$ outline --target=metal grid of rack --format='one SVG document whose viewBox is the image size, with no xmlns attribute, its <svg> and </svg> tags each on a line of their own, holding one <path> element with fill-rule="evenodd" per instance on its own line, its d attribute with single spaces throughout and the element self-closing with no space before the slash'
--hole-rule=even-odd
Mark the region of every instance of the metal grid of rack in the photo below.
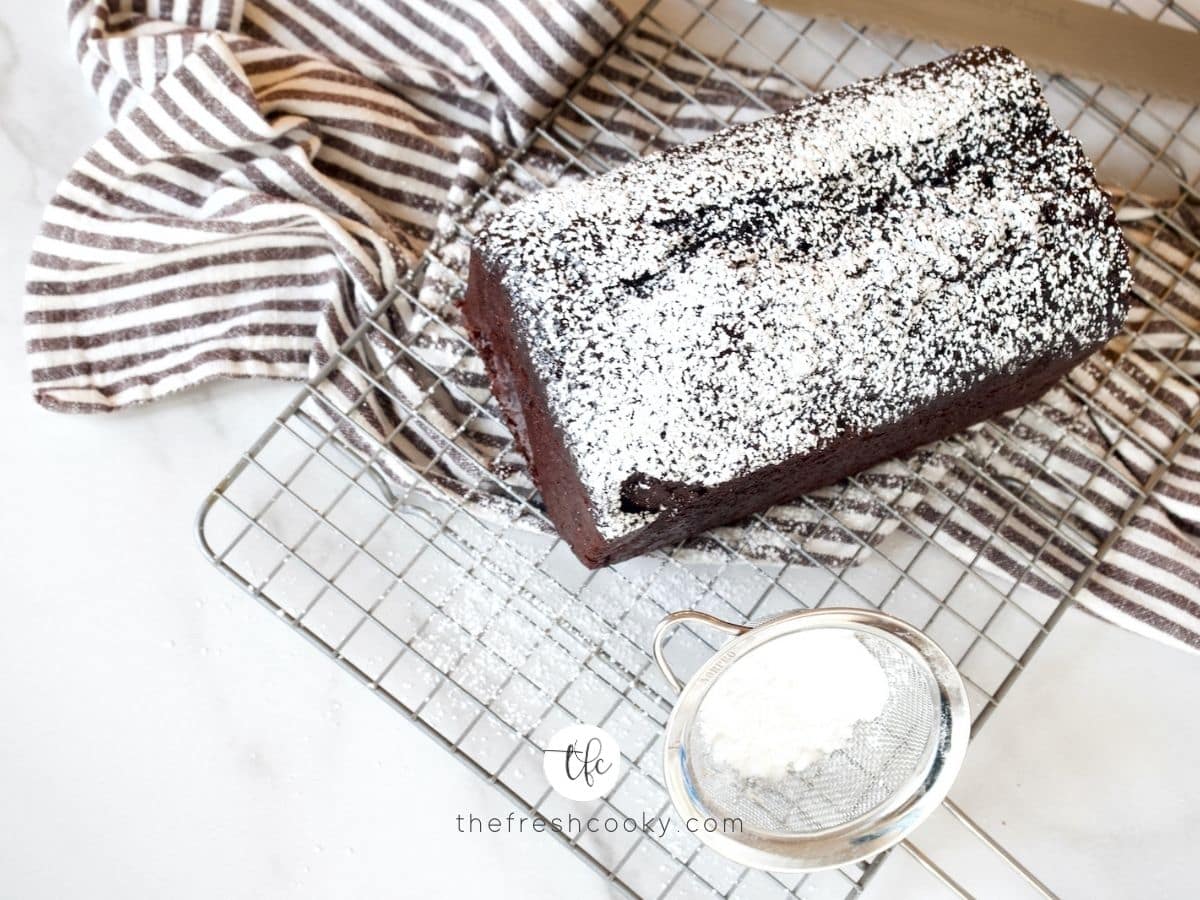
<svg viewBox="0 0 1200 900">
<path fill-rule="evenodd" d="M 945 443 L 932 476 L 928 455 L 897 463 L 924 500 L 921 511 L 887 478 L 858 477 L 798 507 L 805 528 L 789 533 L 768 517 L 708 538 L 707 554 L 685 547 L 597 571 L 584 570 L 552 533 L 480 380 L 481 371 L 453 310 L 471 232 L 490 210 L 544 184 L 604 171 L 628 159 L 772 112 L 806 94 L 944 55 L 937 47 L 834 22 L 811 21 L 733 0 L 655 0 L 641 10 L 469 208 L 456 211 L 405 286 L 363 317 L 346 341 L 249 449 L 205 502 L 198 525 L 203 548 L 226 574 L 526 811 L 547 817 L 665 815 L 660 736 L 673 696 L 649 656 L 650 634 L 662 615 L 686 606 L 744 622 L 796 607 L 871 605 L 911 621 L 939 641 L 958 664 L 970 689 L 975 730 L 1003 698 L 1170 460 L 1175 448 L 1147 448 L 1154 465 L 1138 477 L 1119 472 L 1130 499 L 1121 516 L 1096 508 L 1091 478 L 1068 485 L 1047 464 L 1062 446 L 1090 457 L 1109 474 L 1116 443 L 1145 441 L 1094 399 L 1144 340 L 1137 316 L 1098 365 L 1089 389 L 1073 383 L 1067 389 L 1106 440 L 1098 444 L 1062 428 L 1048 447 L 1021 444 L 1021 417 Z M 1177 225 L 1179 213 L 1197 200 L 1200 148 L 1190 109 L 1055 77 L 1045 85 L 1056 114 L 1084 143 L 1105 181 L 1121 188 L 1122 205 L 1146 194 L 1173 198 L 1145 209 L 1150 233 L 1168 230 L 1196 262 L 1200 243 Z M 557 834 L 621 890 L 643 897 L 758 896 L 842 897 L 859 892 L 882 859 L 803 876 L 756 872 L 732 865 L 682 830 L 660 838 L 644 834 Z M 611 795 L 589 804 L 570 803 L 551 791 L 542 776 L 540 747 L 558 728 L 575 721 L 603 726 L 621 742 L 625 772 Z M 1003 515 L 968 551 L 944 538 L 968 528 L 964 499 L 977 490 L 1003 499 Z M 706 635 L 681 629 L 668 648 L 676 670 L 691 671 L 715 649 Z M 865 523 L 842 514 L 838 500 L 849 496 L 870 501 Z M 1052 563 L 1059 552 L 1082 553 L 1090 562 L 1073 571 Z M 1008 524 L 1033 521 L 1039 541 L 1019 540 Z M 1141 408 L 1164 406 L 1153 386 L 1139 386 Z M 749 553 L 757 533 L 784 554 Z M 1155 14 L 1199 23 L 1169 2 Z M 1161 311 L 1162 299 L 1142 289 L 1141 303 Z M 1169 358 L 1164 361 L 1194 386 L 1196 380 Z M 1196 421 L 1179 421 L 1180 434 L 1192 434 Z M 996 553 L 1020 566 L 995 566 Z M 1160 262 L 1181 279 L 1181 265 Z"/>
</svg>

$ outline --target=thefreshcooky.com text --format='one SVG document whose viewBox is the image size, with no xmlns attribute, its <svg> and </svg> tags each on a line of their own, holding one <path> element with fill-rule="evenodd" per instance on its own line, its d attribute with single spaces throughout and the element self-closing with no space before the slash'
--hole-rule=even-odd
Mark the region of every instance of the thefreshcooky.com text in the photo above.
<svg viewBox="0 0 1200 900">
<path fill-rule="evenodd" d="M 563 817 L 524 816 L 511 812 L 505 817 L 482 818 L 473 814 L 458 814 L 455 818 L 458 833 L 466 834 L 501 833 L 530 833 L 559 832 L 573 835 L 627 832 L 631 833 L 642 831 L 653 836 L 664 837 L 673 823 L 673 818 L 644 815 L 639 819 L 626 816 L 608 816 L 578 817 L 573 814 Z M 741 818 L 700 818 L 692 817 L 681 820 L 682 826 L 692 833 L 739 833 L 744 829 Z"/>
</svg>

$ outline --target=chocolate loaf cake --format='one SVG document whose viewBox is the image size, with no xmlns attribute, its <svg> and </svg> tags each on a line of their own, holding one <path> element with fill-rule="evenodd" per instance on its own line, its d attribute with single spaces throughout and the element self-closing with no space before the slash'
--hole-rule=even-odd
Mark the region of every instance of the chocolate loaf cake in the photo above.
<svg viewBox="0 0 1200 900">
<path fill-rule="evenodd" d="M 1034 74 L 1004 49 L 977 48 L 935 63 L 814 96 L 791 110 L 658 155 L 595 179 L 534 195 L 492 219 L 475 241 L 463 314 L 553 522 L 583 562 L 591 567 L 619 561 L 764 509 L 1033 399 L 1117 332 L 1126 314 L 1127 252 L 1112 209 L 1078 143 L 1054 125 Z"/>
</svg>

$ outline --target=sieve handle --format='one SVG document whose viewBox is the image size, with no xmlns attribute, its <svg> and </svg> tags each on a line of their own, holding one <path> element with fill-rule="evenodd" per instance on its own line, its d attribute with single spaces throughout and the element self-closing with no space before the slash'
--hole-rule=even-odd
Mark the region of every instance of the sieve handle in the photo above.
<svg viewBox="0 0 1200 900">
<path fill-rule="evenodd" d="M 653 650 L 655 659 L 669 685 L 678 693 L 683 690 L 683 683 L 675 674 L 666 660 L 664 653 L 666 638 L 673 627 L 684 622 L 693 622 L 706 625 L 716 630 L 733 635 L 740 635 L 750 630 L 751 626 L 735 624 L 696 610 L 680 610 L 666 616 L 656 628 L 653 640 Z"/>
</svg>

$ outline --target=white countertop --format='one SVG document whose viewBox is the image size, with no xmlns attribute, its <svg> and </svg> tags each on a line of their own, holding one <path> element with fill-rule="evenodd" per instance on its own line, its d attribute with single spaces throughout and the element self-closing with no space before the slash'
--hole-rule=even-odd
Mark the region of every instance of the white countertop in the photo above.
<svg viewBox="0 0 1200 900">
<path fill-rule="evenodd" d="M 0 526 L 0 897 L 38 898 L 499 896 L 506 897 L 606 896 L 604 884 L 548 837 L 457 834 L 455 814 L 504 815 L 509 808 L 497 794 L 222 578 L 200 555 L 191 533 L 199 501 L 294 390 L 289 384 L 215 384 L 146 408 L 104 417 L 69 417 L 43 411 L 32 402 L 22 349 L 21 302 L 24 263 L 42 205 L 69 164 L 107 125 L 68 53 L 61 5 L 0 0 L 0 278 L 9 299 L 0 312 L 0 463 L 8 475 Z M 1071 612 L 972 748 L 953 797 L 1066 898 L 1189 897 L 1197 892 L 1191 857 L 1200 826 L 1200 715 L 1200 661 Z M 918 833 L 917 843 L 989 896 L 1025 896 L 959 830 L 936 819 Z M 870 898 L 942 897 L 909 858 L 897 854 L 866 894 Z"/>
</svg>

